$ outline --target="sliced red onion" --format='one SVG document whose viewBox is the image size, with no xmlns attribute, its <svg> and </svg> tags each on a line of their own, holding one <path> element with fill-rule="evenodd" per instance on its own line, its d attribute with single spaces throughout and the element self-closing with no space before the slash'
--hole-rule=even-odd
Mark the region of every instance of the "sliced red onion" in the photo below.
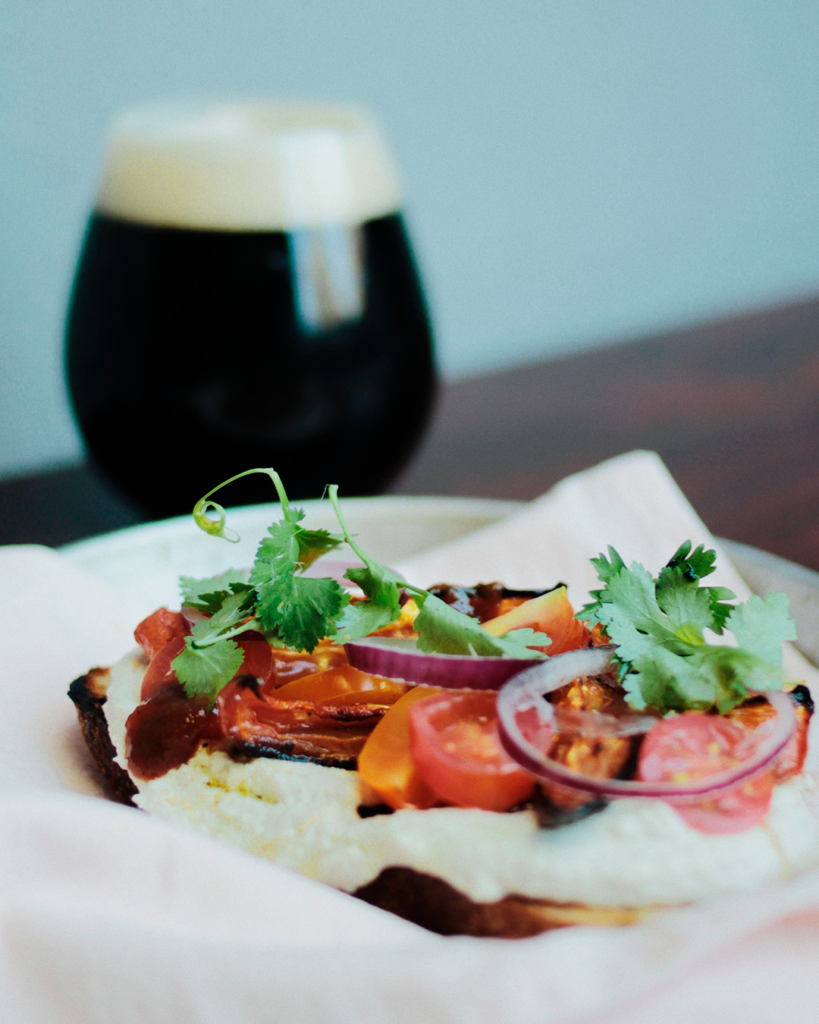
<svg viewBox="0 0 819 1024">
<path fill-rule="evenodd" d="M 416 640 L 412 638 L 380 637 L 367 637 L 346 643 L 345 648 L 349 662 L 353 667 L 368 673 L 405 682 L 453 689 L 466 688 L 478 690 L 498 689 L 509 679 L 534 663 L 529 659 L 439 654 L 422 652 L 418 649 Z"/>
<path fill-rule="evenodd" d="M 763 694 L 778 713 L 770 726 L 770 733 L 759 745 L 753 756 L 735 767 L 684 783 L 633 781 L 595 777 L 576 772 L 551 759 L 524 735 L 516 718 L 523 711 L 534 711 L 539 725 L 552 734 L 560 731 L 560 721 L 554 713 L 559 710 L 543 699 L 545 695 L 578 678 L 602 675 L 610 668 L 613 647 L 597 647 L 568 652 L 530 667 L 508 682 L 499 694 L 497 704 L 500 739 L 510 756 L 532 773 L 551 782 L 586 792 L 615 797 L 635 796 L 656 797 L 678 802 L 709 797 L 731 789 L 769 764 L 791 739 L 796 729 L 796 718 L 793 705 L 788 695 L 778 690 Z M 587 724 L 581 731 L 593 735 L 625 735 L 646 732 L 657 719 L 649 715 L 626 716 L 633 722 L 619 733 L 610 732 L 602 720 L 616 717 L 586 712 Z M 595 731 L 594 722 L 600 718 L 603 731 Z"/>
<path fill-rule="evenodd" d="M 323 578 L 328 577 L 334 579 L 347 589 L 357 589 L 356 585 L 344 576 L 347 569 L 360 566 L 360 560 L 349 560 L 321 558 L 314 562 L 303 571 L 302 575 L 312 578 Z"/>
</svg>

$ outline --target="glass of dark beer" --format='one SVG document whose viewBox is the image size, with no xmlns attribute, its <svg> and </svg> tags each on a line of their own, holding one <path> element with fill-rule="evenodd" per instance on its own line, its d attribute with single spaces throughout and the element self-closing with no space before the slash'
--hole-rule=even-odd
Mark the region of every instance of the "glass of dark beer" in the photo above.
<svg viewBox="0 0 819 1024">
<path fill-rule="evenodd" d="M 114 125 L 76 277 L 67 323 L 67 374 L 74 411 L 93 462 L 118 489 L 151 516 L 183 515 L 210 486 L 250 466 L 275 466 L 293 497 L 319 496 L 330 481 L 349 495 L 379 492 L 397 474 L 414 449 L 430 412 L 435 380 L 431 332 L 423 294 L 400 211 L 402 196 L 395 168 L 376 124 L 366 112 L 348 106 L 255 102 L 159 103 L 125 112 Z M 228 499 L 235 504 L 271 500 L 264 479 L 251 477 L 235 483 Z"/>
</svg>

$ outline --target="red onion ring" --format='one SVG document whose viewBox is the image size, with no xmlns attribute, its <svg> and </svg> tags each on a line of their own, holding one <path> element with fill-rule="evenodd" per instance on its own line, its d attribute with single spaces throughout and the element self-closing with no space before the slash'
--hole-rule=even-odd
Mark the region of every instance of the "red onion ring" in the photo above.
<svg viewBox="0 0 819 1024">
<path fill-rule="evenodd" d="M 551 782 L 586 792 L 613 797 L 633 796 L 662 798 L 674 802 L 684 802 L 713 796 L 733 788 L 740 782 L 756 774 L 774 759 L 795 734 L 796 718 L 792 702 L 785 692 L 771 691 L 763 694 L 777 712 L 770 735 L 761 743 L 753 756 L 736 767 L 685 783 L 633 781 L 595 777 L 576 772 L 554 761 L 529 741 L 519 727 L 516 716 L 522 711 L 534 709 L 542 724 L 554 729 L 553 709 L 543 699 L 544 695 L 580 677 L 600 675 L 609 668 L 614 647 L 596 647 L 565 653 L 529 668 L 508 682 L 498 696 L 497 706 L 500 740 L 510 756 L 532 773 Z M 645 733 L 655 720 L 650 716 L 633 716 L 646 719 Z"/>
<path fill-rule="evenodd" d="M 368 637 L 363 639 L 349 642 L 344 645 L 350 665 L 357 669 L 375 675 L 410 683 L 453 689 L 497 690 L 512 677 L 518 675 L 533 663 L 531 659 L 438 654 L 419 651 L 415 639 L 390 637 Z"/>
</svg>

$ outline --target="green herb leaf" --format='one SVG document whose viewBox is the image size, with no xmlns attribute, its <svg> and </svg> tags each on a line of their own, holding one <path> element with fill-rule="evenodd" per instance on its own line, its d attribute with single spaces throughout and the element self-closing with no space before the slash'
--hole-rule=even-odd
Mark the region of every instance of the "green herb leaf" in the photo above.
<svg viewBox="0 0 819 1024">
<path fill-rule="evenodd" d="M 613 547 L 608 546 L 610 561 L 602 553 L 596 558 L 589 559 L 598 573 L 598 578 L 607 586 L 610 580 L 614 578 L 621 570 L 625 569 L 625 564 L 619 554 Z M 597 616 L 605 593 L 605 585 L 604 588 L 590 592 L 590 596 L 593 600 L 576 613 L 575 618 L 587 621 L 592 625 L 600 623 Z"/>
<path fill-rule="evenodd" d="M 237 588 L 232 592 L 224 596 L 220 604 L 213 612 L 210 618 L 195 624 L 193 628 L 193 632 L 202 627 L 207 627 L 208 634 L 212 635 L 234 628 L 251 614 L 255 603 L 255 597 L 254 588 L 246 584 L 232 586 Z M 245 628 L 253 628 L 249 625 Z"/>
<path fill-rule="evenodd" d="M 782 642 L 797 640 L 796 626 L 789 614 L 789 597 L 784 593 L 768 594 L 764 599 L 754 594 L 746 603 L 733 607 L 725 626 L 733 632 L 740 646 L 771 666 L 782 667 Z"/>
<path fill-rule="evenodd" d="M 269 582 L 277 576 L 292 573 L 298 564 L 298 542 L 296 538 L 297 522 L 282 520 L 268 527 L 269 536 L 263 539 L 258 547 L 254 564 L 250 576 L 250 582 L 256 586 Z"/>
<path fill-rule="evenodd" d="M 660 647 L 654 649 L 635 663 L 633 676 L 628 676 L 630 693 L 639 692 L 644 703 L 661 711 L 707 710 L 715 706 L 721 714 L 742 702 L 753 691 L 781 689 L 784 679 L 780 670 L 746 650 L 720 646 L 704 645 L 685 658 Z"/>
<path fill-rule="evenodd" d="M 631 569 L 624 567 L 610 575 L 596 614 L 596 620 L 602 623 L 613 643 L 618 646 L 618 657 L 624 662 L 632 662 L 655 646 L 666 644 L 673 650 L 679 643 L 674 623 L 661 609 L 656 599 L 654 581 L 648 572 L 639 563 L 632 563 Z"/>
<path fill-rule="evenodd" d="M 180 576 L 180 587 L 182 604 L 210 614 L 219 607 L 226 596 L 236 589 L 252 589 L 247 582 L 247 573 L 239 570 L 230 569 L 217 576 L 202 579 L 186 576 Z"/>
<path fill-rule="evenodd" d="M 666 568 L 673 570 L 678 569 L 685 575 L 689 582 L 695 583 L 700 579 L 714 572 L 715 568 L 716 552 L 710 549 L 706 551 L 702 543 L 691 553 L 692 542 L 688 540 L 683 542 L 668 562 Z M 662 580 L 662 571 L 659 578 Z"/>
<path fill-rule="evenodd" d="M 298 544 L 298 554 L 297 559 L 299 566 L 303 569 L 307 568 L 315 561 L 330 551 L 338 548 L 343 541 L 342 537 L 330 533 L 325 529 L 309 530 L 300 528 L 297 532 L 296 537 Z"/>
<path fill-rule="evenodd" d="M 668 616 L 677 637 L 695 645 L 704 643 L 703 630 L 711 627 L 713 620 L 710 597 L 706 588 L 700 588 L 696 582 L 691 583 L 683 569 L 666 567 L 662 571 L 655 586 L 657 605 Z"/>
<path fill-rule="evenodd" d="M 240 670 L 243 660 L 243 652 L 233 640 L 224 639 L 202 648 L 195 647 L 195 638 L 191 636 L 186 639 L 186 648 L 172 661 L 172 666 L 188 697 L 203 696 L 207 697 L 213 702 L 220 691 Z"/>
<path fill-rule="evenodd" d="M 770 595 L 764 600 L 755 596 L 739 607 L 726 603 L 735 596 L 725 588 L 700 586 L 700 580 L 714 571 L 715 553 L 701 545 L 692 552 L 689 540 L 680 547 L 655 579 L 637 562 L 627 569 L 617 552 L 610 548 L 610 561 L 603 556 L 593 561 L 605 586 L 591 595 L 596 599 L 586 607 L 594 621 L 601 623 L 617 648 L 615 656 L 621 667 L 621 678 L 631 706 L 640 709 L 649 706 L 663 712 L 717 708 L 721 713 L 737 705 L 752 691 L 782 688 L 781 642 L 795 639 L 795 627 L 789 615 L 786 595 Z M 719 633 L 725 628 L 733 631 L 740 649 L 706 644 L 703 632 L 708 628 Z"/>
<path fill-rule="evenodd" d="M 718 634 L 722 633 L 726 619 L 733 606 L 727 603 L 735 598 L 735 594 L 726 588 L 716 587 L 699 587 L 699 580 L 715 571 L 716 552 L 710 549 L 706 551 L 701 543 L 691 554 L 691 541 L 685 541 L 658 575 L 657 588 L 658 599 L 663 607 L 662 592 L 668 589 L 682 591 L 687 588 L 690 592 L 707 595 L 711 621 L 706 625 Z"/>
<path fill-rule="evenodd" d="M 407 584 L 364 552 L 350 533 L 339 506 L 336 485 L 330 485 L 328 492 L 346 541 L 364 563 L 364 567 L 348 570 L 345 575 L 360 586 L 369 597 L 369 601 L 350 605 L 337 625 L 340 635 L 347 639 L 359 638 L 394 621 L 400 615 L 399 589 L 402 585 L 411 593 L 420 609 L 414 625 L 418 633 L 418 650 L 437 653 L 494 656 L 508 655 L 520 658 L 543 659 L 544 653 L 529 649 L 522 640 L 544 646 L 550 642 L 547 636 L 528 630 L 516 630 L 504 637 L 493 637 L 476 620 L 458 611 L 427 591 Z M 373 627 L 364 632 L 368 624 Z"/>
<path fill-rule="evenodd" d="M 284 518 L 268 528 L 269 536 L 260 543 L 250 581 L 256 585 L 268 582 L 274 577 L 305 569 L 321 556 L 341 545 L 343 538 L 323 530 L 307 530 L 299 525 L 305 515 L 303 510 L 289 505 L 285 499 L 282 503 Z"/>
<path fill-rule="evenodd" d="M 529 627 L 522 627 L 510 631 L 502 635 L 500 639 L 509 641 L 529 647 L 533 646 L 544 647 L 550 646 L 552 642 L 551 638 L 546 634 L 535 630 Z"/>
<path fill-rule="evenodd" d="M 503 637 L 494 637 L 485 630 L 477 620 L 458 611 L 434 595 L 423 592 L 414 596 L 421 609 L 414 625 L 419 634 L 418 650 L 431 653 L 489 656 L 507 656 L 537 660 L 547 657 L 542 652 L 531 650 L 516 634 L 524 633 L 524 639 L 544 636 L 529 630 L 515 630 Z"/>
<path fill-rule="evenodd" d="M 290 648 L 311 652 L 322 638 L 335 635 L 335 621 L 348 599 L 342 588 L 336 580 L 328 578 L 312 578 L 291 575 L 278 577 L 258 588 L 258 615 L 264 629 L 272 632 Z"/>
<path fill-rule="evenodd" d="M 349 568 L 344 575 L 362 589 L 367 597 L 366 601 L 350 602 L 344 610 L 343 614 L 336 624 L 338 643 L 361 638 L 392 623 L 399 617 L 401 612 L 399 587 L 393 574 L 381 566 L 371 562 L 371 565 Z"/>
</svg>

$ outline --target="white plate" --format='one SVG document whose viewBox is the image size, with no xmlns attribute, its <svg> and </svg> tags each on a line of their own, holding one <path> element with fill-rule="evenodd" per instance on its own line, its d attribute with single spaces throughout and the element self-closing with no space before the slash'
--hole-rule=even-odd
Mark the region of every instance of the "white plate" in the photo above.
<svg viewBox="0 0 819 1024">
<path fill-rule="evenodd" d="M 240 542 L 233 544 L 208 536 L 195 526 L 192 515 L 133 527 L 66 546 L 60 551 L 76 564 L 120 588 L 125 588 L 150 610 L 162 604 L 178 600 L 178 579 L 179 575 L 210 576 L 232 567 L 251 566 L 257 546 L 270 524 L 281 516 L 278 504 L 264 504 L 228 510 L 227 526 L 240 535 Z M 477 499 L 389 496 L 372 498 L 344 499 L 344 514 L 350 528 L 371 556 L 388 564 L 422 552 L 508 516 L 522 507 L 522 502 Z M 328 500 L 298 501 L 305 510 L 310 527 L 338 530 L 338 524 Z"/>
<path fill-rule="evenodd" d="M 280 516 L 277 504 L 264 504 L 228 510 L 228 525 L 242 537 L 236 545 L 212 539 L 198 529 L 190 516 L 136 526 L 65 546 L 61 550 L 71 561 L 113 585 L 126 589 L 148 613 L 156 607 L 177 601 L 179 575 L 210 576 L 233 566 L 251 565 L 256 548 L 268 525 Z M 344 511 L 350 527 L 360 538 L 363 546 L 376 558 L 388 564 L 415 555 L 519 511 L 526 503 L 491 499 L 387 496 L 344 500 Z M 814 664 L 819 664 L 819 573 L 746 545 L 726 540 L 721 541 L 739 571 L 757 594 L 784 590 L 791 597 L 791 611 L 799 631 L 798 646 Z M 311 526 L 338 529 L 328 500 L 298 502 L 306 510 Z"/>
</svg>

